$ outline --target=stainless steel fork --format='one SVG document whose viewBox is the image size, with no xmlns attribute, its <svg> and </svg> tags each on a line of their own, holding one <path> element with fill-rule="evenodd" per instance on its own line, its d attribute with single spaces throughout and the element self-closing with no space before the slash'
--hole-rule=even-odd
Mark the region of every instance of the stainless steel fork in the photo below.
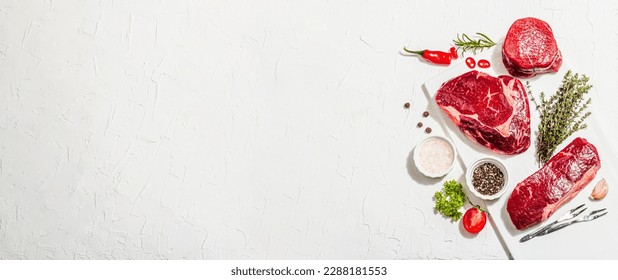
<svg viewBox="0 0 618 280">
<path fill-rule="evenodd" d="M 548 234 L 556 231 L 566 227 L 573 224 L 581 222 L 586 222 L 594 220 L 608 214 L 608 212 L 605 207 L 602 209 L 596 210 L 589 213 L 589 214 L 574 220 L 569 221 L 552 226 L 547 229 L 543 231 L 538 233 L 536 236 L 540 236 Z"/>
<path fill-rule="evenodd" d="M 567 221 L 574 218 L 580 214 L 587 209 L 584 204 L 582 204 L 577 207 L 573 209 L 566 213 L 557 220 L 537 230 L 536 231 L 526 235 L 520 239 L 520 243 L 525 242 L 537 236 L 541 235 L 540 233 L 544 232 L 551 228 L 553 226 L 559 223 Z"/>
</svg>

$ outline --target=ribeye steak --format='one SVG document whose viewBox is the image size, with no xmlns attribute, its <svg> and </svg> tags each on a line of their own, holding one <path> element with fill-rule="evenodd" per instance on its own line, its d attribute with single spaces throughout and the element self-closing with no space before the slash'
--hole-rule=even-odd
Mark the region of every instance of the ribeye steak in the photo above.
<svg viewBox="0 0 618 280">
<path fill-rule="evenodd" d="M 505 154 L 516 154 L 524 152 L 530 145 L 530 114 L 527 94 L 522 84 L 518 79 L 504 75 L 496 78 L 485 73 L 473 70 L 452 79 L 444 83 L 437 92 L 435 99 L 438 105 L 444 112 L 459 128 L 468 138 L 498 153 Z"/>
<path fill-rule="evenodd" d="M 511 26 L 507 33 L 502 49 L 502 57 L 504 65 L 510 74 L 516 77 L 532 77 L 538 74 L 553 72 L 557 72 L 561 66 L 562 60 L 562 56 L 555 39 L 551 27 L 547 23 L 539 19 L 529 17 L 516 20 Z"/>
<path fill-rule="evenodd" d="M 574 197 L 594 178 L 601 165 L 599 156 L 596 147 L 583 138 L 577 138 L 554 156 L 539 170 L 516 185 L 507 203 L 507 210 L 513 223 L 517 229 L 521 230 L 546 220 L 562 205 Z"/>
</svg>

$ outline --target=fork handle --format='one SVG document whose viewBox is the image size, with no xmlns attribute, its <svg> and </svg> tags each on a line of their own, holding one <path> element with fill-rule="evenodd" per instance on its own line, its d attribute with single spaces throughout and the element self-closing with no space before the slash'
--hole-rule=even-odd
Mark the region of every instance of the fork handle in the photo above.
<svg viewBox="0 0 618 280">
<path fill-rule="evenodd" d="M 559 220 L 551 223 L 533 232 L 528 234 L 521 238 L 519 242 L 521 243 L 530 240 L 535 237 L 541 235 L 539 234 L 547 230 L 553 226 L 558 223 Z"/>
<path fill-rule="evenodd" d="M 540 236 L 548 234 L 559 230 L 575 223 L 580 222 L 580 220 L 571 220 L 573 221 L 564 222 L 548 228 L 543 231 L 536 234 L 536 236 Z"/>
</svg>

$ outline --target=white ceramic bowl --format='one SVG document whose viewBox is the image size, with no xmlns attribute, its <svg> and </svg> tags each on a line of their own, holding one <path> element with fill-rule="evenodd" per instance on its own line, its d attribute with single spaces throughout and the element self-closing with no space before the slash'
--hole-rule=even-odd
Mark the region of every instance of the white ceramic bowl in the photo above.
<svg viewBox="0 0 618 280">
<path fill-rule="evenodd" d="M 487 200 L 493 200 L 498 198 L 506 192 L 508 184 L 508 172 L 505 166 L 502 161 L 496 158 L 490 157 L 486 157 L 477 160 L 467 165 L 468 167 L 466 171 L 466 183 L 470 191 L 476 196 L 482 199 Z M 497 166 L 504 175 L 504 182 L 502 187 L 498 193 L 491 195 L 485 195 L 478 192 L 474 187 L 472 181 L 472 175 L 475 168 L 479 166 L 484 163 L 491 163 Z"/>
<path fill-rule="evenodd" d="M 442 177 L 449 173 L 452 169 L 456 161 L 457 153 L 454 145 L 452 141 L 446 137 L 434 135 L 427 137 L 422 140 L 415 146 L 413 154 L 413 159 L 416 166 L 419 171 L 424 175 L 431 178 L 437 178 Z M 426 170 L 421 163 L 421 155 L 420 153 L 422 145 L 432 139 L 440 139 L 446 142 L 450 148 L 452 152 L 452 160 L 448 168 L 443 169 L 438 171 L 432 172 L 430 170 Z"/>
</svg>

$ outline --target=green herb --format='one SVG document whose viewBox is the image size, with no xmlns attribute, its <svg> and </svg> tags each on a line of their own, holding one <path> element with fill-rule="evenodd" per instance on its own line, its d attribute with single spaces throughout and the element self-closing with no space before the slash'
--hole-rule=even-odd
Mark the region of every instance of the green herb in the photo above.
<svg viewBox="0 0 618 280">
<path fill-rule="evenodd" d="M 441 191 L 436 192 L 434 196 L 435 202 L 435 210 L 442 214 L 446 217 L 450 217 L 452 221 L 456 221 L 461 218 L 462 214 L 459 210 L 465 203 L 466 196 L 463 190 L 462 184 L 454 180 L 450 180 L 445 182 Z"/>
<path fill-rule="evenodd" d="M 530 90 L 529 82 L 526 83 L 528 93 L 540 114 L 541 121 L 538 128 L 536 152 L 537 161 L 543 165 L 550 159 L 558 145 L 575 132 L 586 128 L 585 119 L 591 115 L 591 112 L 584 112 L 591 103 L 591 98 L 585 99 L 585 95 L 588 94 L 592 86 L 588 83 L 589 79 L 586 75 L 574 74 L 569 70 L 565 75 L 561 85 L 553 96 L 546 99 L 543 92 L 540 93 L 540 105 L 534 98 Z"/>
<path fill-rule="evenodd" d="M 458 33 L 457 39 L 453 40 L 454 44 L 456 45 L 458 50 L 461 50 L 462 54 L 468 51 L 472 51 L 475 55 L 477 51 L 481 51 L 487 48 L 493 47 L 497 44 L 483 33 L 476 33 L 475 39 L 473 39 L 464 33 L 460 36 Z"/>
</svg>

